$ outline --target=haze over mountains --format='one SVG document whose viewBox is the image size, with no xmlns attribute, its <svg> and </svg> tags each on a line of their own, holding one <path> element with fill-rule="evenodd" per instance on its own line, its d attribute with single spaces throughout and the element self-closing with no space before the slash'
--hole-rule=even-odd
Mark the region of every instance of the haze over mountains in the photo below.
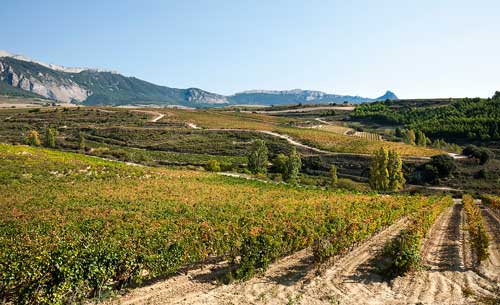
<svg viewBox="0 0 500 305">
<path fill-rule="evenodd" d="M 126 77 L 115 71 L 109 71 L 91 68 L 69 68 L 58 65 L 48 64 L 34 60 L 21 55 L 15 55 L 5 51 L 0 51 L 0 95 L 16 95 L 47 98 L 57 101 L 88 105 L 179 105 L 193 107 L 211 107 L 238 104 L 249 104 L 270 105 L 304 103 L 357 103 L 398 98 L 391 90 L 377 98 L 370 98 L 358 96 L 330 94 L 319 91 L 303 90 L 298 89 L 281 91 L 253 90 L 243 92 L 228 96 L 213 93 L 196 88 L 180 89 L 157 85 L 132 77 Z"/>
</svg>

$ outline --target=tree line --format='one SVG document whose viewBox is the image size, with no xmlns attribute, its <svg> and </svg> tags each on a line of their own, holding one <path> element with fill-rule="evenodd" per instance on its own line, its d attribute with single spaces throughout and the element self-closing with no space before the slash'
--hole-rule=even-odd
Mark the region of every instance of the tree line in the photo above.
<svg viewBox="0 0 500 305">
<path fill-rule="evenodd" d="M 497 91 L 493 97 L 488 99 L 474 98 L 466 98 L 455 101 L 446 106 L 438 107 L 408 107 L 403 105 L 400 107 L 392 107 L 393 101 L 386 101 L 360 105 L 351 113 L 351 117 L 357 119 L 368 119 L 379 123 L 393 125 L 403 125 L 410 129 L 421 131 L 435 139 L 450 138 L 456 138 L 472 140 L 500 140 L 500 91 Z"/>
</svg>

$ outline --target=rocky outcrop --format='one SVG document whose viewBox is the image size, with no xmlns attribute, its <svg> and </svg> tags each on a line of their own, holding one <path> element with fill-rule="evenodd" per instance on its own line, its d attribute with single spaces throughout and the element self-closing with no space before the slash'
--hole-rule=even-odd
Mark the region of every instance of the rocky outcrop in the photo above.
<svg viewBox="0 0 500 305">
<path fill-rule="evenodd" d="M 38 74 L 18 71 L 6 61 L 2 61 L 0 57 L 0 81 L 5 82 L 14 87 L 43 96 L 50 99 L 65 102 L 83 102 L 89 96 L 90 92 L 70 79 L 64 78 L 58 78 L 47 73 L 36 73 Z"/>
<path fill-rule="evenodd" d="M 223 104 L 228 103 L 228 99 L 225 96 L 212 93 L 200 89 L 194 88 L 191 88 L 187 89 L 187 100 L 192 103 L 211 104 Z"/>
</svg>

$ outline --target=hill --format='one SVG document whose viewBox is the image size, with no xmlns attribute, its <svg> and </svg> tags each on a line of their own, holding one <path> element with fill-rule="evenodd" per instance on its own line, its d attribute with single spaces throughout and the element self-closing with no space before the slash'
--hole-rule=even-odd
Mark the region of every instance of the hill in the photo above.
<svg viewBox="0 0 500 305">
<path fill-rule="evenodd" d="M 58 101 L 89 105 L 157 105 L 161 106 L 172 105 L 179 105 L 191 107 L 210 107 L 234 104 L 256 104 L 269 105 L 273 104 L 316 103 L 357 103 L 391 99 L 398 99 L 396 95 L 389 91 L 381 97 L 375 99 L 357 96 L 329 94 L 323 92 L 306 90 L 272 91 L 264 91 L 260 90 L 243 92 L 228 96 L 213 93 L 196 88 L 180 89 L 161 86 L 133 77 L 124 76 L 116 72 L 89 68 L 69 68 L 58 65 L 44 63 L 19 55 L 14 55 L 4 51 L 0 51 L 0 84 L 0 94 L 7 95 L 13 94 L 18 95 L 22 92 L 27 96 L 35 95 Z"/>
</svg>

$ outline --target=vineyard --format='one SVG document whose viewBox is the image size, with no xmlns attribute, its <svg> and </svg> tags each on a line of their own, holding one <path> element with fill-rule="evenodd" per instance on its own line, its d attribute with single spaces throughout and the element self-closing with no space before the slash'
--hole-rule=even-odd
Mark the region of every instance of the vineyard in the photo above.
<svg viewBox="0 0 500 305">
<path fill-rule="evenodd" d="M 128 166 L 124 164 L 81 155 L 27 147 L 0 144 L 0 202 L 0 290 L 1 298 L 17 303 L 71 303 L 89 297 L 100 297 L 110 290 L 124 287 L 131 283 L 175 273 L 179 268 L 211 259 L 225 260 L 232 266 L 225 278 L 246 279 L 265 270 L 271 262 L 288 254 L 315 245 L 322 245 L 318 249 L 318 263 L 329 257 L 346 254 L 352 247 L 405 215 L 432 206 L 442 199 L 413 196 L 392 196 L 360 195 L 261 183 L 200 172 Z"/>
<path fill-rule="evenodd" d="M 346 135 L 360 138 L 371 141 L 380 141 L 382 140 L 381 136 L 375 133 L 357 131 L 351 128 L 342 126 L 332 125 L 320 125 L 319 129 L 342 135 Z"/>
<path fill-rule="evenodd" d="M 491 195 L 484 195 L 480 198 L 482 198 L 483 203 L 491 207 L 498 212 L 500 212 L 500 197 Z"/>
<path fill-rule="evenodd" d="M 467 217 L 467 229 L 469 233 L 473 250 L 476 257 L 479 262 L 487 259 L 489 255 L 488 251 L 489 241 L 489 237 L 486 231 L 485 223 L 481 214 L 481 211 L 477 203 L 472 196 L 468 195 L 463 195 L 463 201 L 464 207 Z"/>
<path fill-rule="evenodd" d="M 409 225 L 395 238 L 389 241 L 383 250 L 382 254 L 386 262 L 380 271 L 389 276 L 400 276 L 406 274 L 407 272 L 414 271 L 421 267 L 421 259 L 422 245 L 424 238 L 428 235 L 428 231 L 434 223 L 437 217 L 442 213 L 445 208 L 450 207 L 453 201 L 449 197 L 443 199 L 435 204 L 421 209 L 409 217 Z"/>
</svg>

